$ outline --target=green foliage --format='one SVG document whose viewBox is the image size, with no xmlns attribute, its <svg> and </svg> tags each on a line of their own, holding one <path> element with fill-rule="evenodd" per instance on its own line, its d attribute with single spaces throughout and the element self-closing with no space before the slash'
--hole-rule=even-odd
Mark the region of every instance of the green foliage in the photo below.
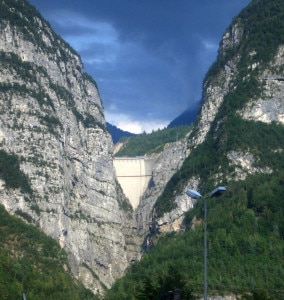
<svg viewBox="0 0 284 300">
<path fill-rule="evenodd" d="M 96 88 L 98 91 L 98 86 L 96 82 L 93 78 L 94 77 L 92 77 L 88 74 L 87 73 L 83 73 L 82 75 L 84 79 L 92 83 Z"/>
<path fill-rule="evenodd" d="M 118 203 L 121 210 L 125 211 L 126 212 L 132 212 L 133 210 L 132 206 L 131 205 L 127 200 L 123 200 L 123 201 Z"/>
<path fill-rule="evenodd" d="M 284 173 L 278 173 L 274 175 L 260 174 L 247 177 L 246 181 L 232 182 L 228 185 L 228 192 L 221 197 L 208 199 L 208 222 L 207 226 L 208 246 L 208 290 L 210 295 L 234 293 L 245 296 L 248 291 L 251 297 L 256 297 L 260 293 L 269 295 L 270 299 L 282 299 L 284 295 L 284 255 L 284 231 L 284 202 L 283 198 L 284 188 Z M 187 215 L 188 229 L 185 233 L 169 234 L 160 238 L 155 246 L 149 253 L 145 254 L 140 262 L 131 267 L 125 277 L 117 281 L 107 295 L 106 300 L 119 299 L 114 295 L 119 295 L 124 299 L 164 299 L 165 293 L 176 288 L 181 291 L 182 299 L 193 299 L 191 295 L 202 294 L 203 288 L 203 223 L 194 229 L 190 229 L 193 217 L 202 218 L 203 214 L 203 201 L 199 201 Z"/>
<path fill-rule="evenodd" d="M 87 128 L 95 128 L 97 126 L 99 127 L 105 131 L 106 131 L 106 126 L 101 123 L 94 118 L 94 116 L 88 113 L 87 113 L 83 121 L 84 126 Z"/>
<path fill-rule="evenodd" d="M 0 178 L 5 181 L 6 187 L 11 189 L 20 188 L 23 193 L 27 193 L 32 194 L 32 189 L 28 178 L 20 169 L 19 161 L 17 156 L 14 154 L 9 154 L 4 151 L 5 150 L 0 149 Z"/>
<path fill-rule="evenodd" d="M 107 130 L 106 126 L 101 123 L 94 118 L 91 114 L 87 113 L 85 117 L 74 107 L 73 106 L 72 111 L 73 113 L 78 122 L 82 122 L 85 128 L 94 128 L 98 126 L 100 128 L 105 131 Z"/>
<path fill-rule="evenodd" d="M 32 33 L 40 40 L 40 36 L 37 32 L 37 27 L 33 27 L 33 23 L 31 22 L 35 16 L 40 17 L 39 13 L 31 6 L 27 5 L 27 1 L 22 1 L 12 0 L 6 1 L 2 0 L 0 3 L 0 15 L 1 23 L 8 19 L 12 26 L 16 26 L 21 29 L 23 33 L 25 38 L 34 41 L 31 35 Z M 23 18 L 24 14 L 27 18 Z"/>
<path fill-rule="evenodd" d="M 59 136 L 57 132 L 57 127 L 60 127 L 58 128 L 63 129 L 63 126 L 60 121 L 56 116 L 52 115 L 45 115 L 44 117 L 40 117 L 40 122 L 45 125 L 47 126 L 49 133 L 53 134 L 55 136 Z"/>
<path fill-rule="evenodd" d="M 120 141 L 124 143 L 123 147 L 117 152 L 115 156 L 119 157 L 124 156 L 133 157 L 138 156 L 142 156 L 146 154 L 157 153 L 163 151 L 164 147 L 167 143 L 174 142 L 181 139 L 185 137 L 187 133 L 191 130 L 191 126 L 181 126 L 172 128 L 167 128 L 160 130 L 154 131 L 149 134 L 144 133 L 133 137 L 123 138 Z"/>
<path fill-rule="evenodd" d="M 41 91 L 37 92 L 29 90 L 26 85 L 21 85 L 17 83 L 0 83 L 0 91 L 4 93 L 6 93 L 10 92 L 15 94 L 17 93 L 22 96 L 26 96 L 28 95 L 36 99 L 41 107 L 44 105 L 50 106 L 54 112 L 54 106 L 52 101 L 48 95 Z M 7 101 L 7 106 L 10 106 L 9 101 Z"/>
<path fill-rule="evenodd" d="M 284 127 L 278 123 L 267 124 L 243 120 L 237 116 L 237 111 L 242 108 L 246 102 L 261 96 L 262 88 L 256 77 L 275 54 L 279 45 L 284 43 L 284 30 L 283 23 L 284 9 L 283 0 L 256 0 L 235 19 L 243 29 L 244 36 L 241 42 L 219 52 L 218 58 L 207 74 L 205 81 L 213 81 L 218 85 L 218 71 L 232 58 L 239 56 L 238 73 L 232 84 L 231 92 L 226 96 L 211 129 L 205 142 L 192 150 L 191 154 L 185 161 L 180 171 L 173 176 L 155 205 L 158 217 L 174 208 L 173 200 L 176 193 L 182 193 L 189 178 L 196 176 L 201 180 L 200 189 L 206 192 L 214 188 L 217 173 L 219 182 L 227 186 L 228 192 L 220 198 L 208 200 L 208 293 L 217 295 L 231 293 L 239 294 L 244 299 L 284 299 L 284 203 L 283 199 L 284 187 L 283 157 L 284 141 Z M 62 265 L 66 263 L 66 255 L 54 241 L 16 219 L 7 215 L 5 211 L 0 210 L 0 240 L 2 246 L 0 252 L 0 295 L 8 299 L 20 298 L 22 290 L 26 293 L 28 299 L 92 299 L 92 295 L 62 269 Z M 183 299 L 193 299 L 195 295 L 202 295 L 203 283 L 203 212 L 201 199 L 187 216 L 187 230 L 183 233 L 166 235 L 160 238 L 152 251 L 144 255 L 141 261 L 131 266 L 126 275 L 115 283 L 105 296 L 105 300 L 120 299 L 165 299 L 170 291 L 179 290 Z M 175 128 L 141 135 L 135 139 L 128 139 L 125 148 L 117 155 L 136 156 L 161 151 L 166 143 L 180 139 L 189 132 L 190 128 L 182 128 L 178 135 Z M 236 182 L 227 182 L 228 178 L 233 178 L 236 171 L 234 166 L 230 166 L 227 153 L 233 150 L 242 153 L 248 152 L 254 156 L 253 167 L 273 169 L 272 174 L 259 174 L 247 176 L 245 180 Z M 20 170 L 16 157 L 0 151 L 0 174 L 9 188 L 24 188 L 29 182 Z M 22 30 L 26 39 L 33 40 L 40 34 L 26 26 L 25 19 L 7 8 L 9 2 L 21 7 L 25 16 L 29 16 L 29 10 L 25 10 L 26 1 L 9 0 L 0 2 L 0 21 L 8 19 Z M 87 127 L 92 127 L 97 123 L 91 116 L 84 116 L 73 107 L 75 117 Z M 1 90 L 10 89 L 26 92 L 23 86 L 1 84 Z M 59 90 L 58 97 L 68 98 L 68 91 Z M 24 76 L 30 74 L 23 65 L 19 71 Z M 196 229 L 190 229 L 193 221 L 197 216 Z M 259 63 L 258 67 L 252 72 L 251 65 Z M 13 161 L 7 164 L 11 170 L 7 170 L 6 160 Z M 27 218 L 22 211 L 16 213 Z M 53 119 L 54 126 L 61 126 Z M 277 72 L 283 72 L 283 68 L 278 68 Z M 38 210 L 35 204 L 32 209 Z M 45 99 L 43 95 L 38 99 Z M 69 105 L 73 105 L 72 98 Z"/>
<path fill-rule="evenodd" d="M 155 206 L 157 214 L 160 218 L 165 212 L 171 211 L 175 206 L 173 200 L 176 193 L 180 193 L 184 190 L 188 179 L 195 176 L 201 179 L 201 184 L 200 188 L 203 190 L 209 190 L 213 188 L 216 180 L 212 180 L 211 175 L 219 173 L 235 175 L 235 168 L 230 169 L 228 159 L 226 155 L 229 151 L 239 151 L 243 153 L 248 152 L 254 156 L 255 160 L 253 164 L 254 167 L 263 168 L 268 167 L 274 170 L 279 170 L 284 169 L 283 153 L 280 149 L 284 149 L 284 127 L 274 122 L 270 124 L 266 124 L 261 122 L 247 121 L 235 116 L 226 119 L 222 124 L 218 124 L 218 133 L 216 133 L 214 125 L 205 142 L 201 144 L 192 151 L 190 156 L 185 161 L 179 172 L 173 175 L 161 195 L 157 200 Z M 219 184 L 226 184 L 227 180 L 225 176 L 219 178 Z"/>
<path fill-rule="evenodd" d="M 36 80 L 36 79 L 33 72 L 31 72 L 33 68 L 33 67 L 32 63 L 22 61 L 18 55 L 12 52 L 5 52 L 1 50 L 0 53 L 0 59 L 2 67 L 5 68 L 12 70 L 12 69 L 16 70 L 18 75 L 23 79 L 30 82 Z"/>
<path fill-rule="evenodd" d="M 0 55 L 1 67 L 4 69 L 14 70 L 17 74 L 24 82 L 33 83 L 37 83 L 37 76 L 40 74 L 45 77 L 48 78 L 47 72 L 44 68 L 22 60 L 19 56 L 12 52 L 8 52 L 0 51 Z M 41 90 L 37 91 L 28 89 L 26 84 L 22 84 L 6 82 L 2 82 L 0 85 L 0 91 L 8 94 L 8 92 L 17 93 L 23 96 L 29 95 L 37 100 L 39 105 L 42 107 L 45 105 L 55 111 L 54 105 L 49 95 Z M 57 93 L 57 86 L 50 82 L 51 88 L 52 86 Z"/>
<path fill-rule="evenodd" d="M 214 144 L 217 142 L 212 139 L 208 138 L 204 143 L 200 145 L 192 151 L 190 156 L 186 158 L 181 168 L 178 172 L 174 174 L 167 184 L 163 192 L 156 201 L 155 205 L 157 216 L 160 217 L 166 212 L 171 211 L 176 205 L 173 201 L 177 193 L 181 193 L 185 188 L 188 179 L 195 176 L 200 178 L 202 182 L 206 182 L 206 186 L 204 185 L 199 188 L 205 189 L 208 187 L 212 187 L 214 184 L 210 178 L 210 175 L 217 171 L 220 165 L 220 164 L 227 168 L 227 160 L 220 156 L 216 149 Z M 222 180 L 220 178 L 220 185 Z"/>
<path fill-rule="evenodd" d="M 0 240 L 1 244 L 0 255 L 0 299 L 21 299 L 22 293 L 26 294 L 27 299 L 79 299 L 98 299 L 92 292 L 84 288 L 82 284 L 74 279 L 68 269 L 66 272 L 67 264 L 67 255 L 54 240 L 43 233 L 33 226 L 25 224 L 24 222 L 17 218 L 9 215 L 0 204 Z"/>
<path fill-rule="evenodd" d="M 256 55 L 255 60 L 260 62 L 262 65 L 270 61 L 275 54 L 278 46 L 284 43 L 283 31 L 284 29 L 283 23 L 284 11 L 283 2 L 280 0 L 266 1 L 268 0 L 256 0 L 258 1 L 253 1 L 251 5 L 247 7 L 247 9 L 243 10 L 240 16 L 244 22 L 245 36 L 247 37 L 246 41 L 243 45 L 244 50 L 249 57 L 250 51 L 256 50 Z"/>
</svg>

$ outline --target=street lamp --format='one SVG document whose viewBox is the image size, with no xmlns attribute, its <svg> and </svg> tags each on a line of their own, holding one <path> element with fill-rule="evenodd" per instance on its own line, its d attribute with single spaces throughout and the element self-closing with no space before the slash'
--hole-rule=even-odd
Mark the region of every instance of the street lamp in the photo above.
<svg viewBox="0 0 284 300">
<path fill-rule="evenodd" d="M 204 300 L 207 300 L 207 198 L 210 198 L 217 197 L 223 194 L 226 190 L 227 189 L 223 186 L 219 186 L 213 190 L 207 197 L 204 197 Z M 190 197 L 197 200 L 203 198 L 201 194 L 196 191 L 192 189 L 188 189 L 187 191 L 186 189 L 186 194 Z"/>
</svg>

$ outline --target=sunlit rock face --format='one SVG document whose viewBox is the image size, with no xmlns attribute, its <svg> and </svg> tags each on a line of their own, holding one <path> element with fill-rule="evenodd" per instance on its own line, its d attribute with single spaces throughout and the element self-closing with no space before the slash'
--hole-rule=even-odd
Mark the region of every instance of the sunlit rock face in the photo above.
<svg viewBox="0 0 284 300">
<path fill-rule="evenodd" d="M 267 123 L 278 122 L 283 124 L 284 120 L 284 103 L 283 99 L 284 85 L 284 79 L 282 69 L 284 62 L 284 46 L 280 46 L 275 56 L 257 78 L 262 87 L 262 93 L 258 100 L 252 99 L 238 112 L 242 118 L 249 120 L 259 121 Z M 241 56 L 237 53 L 234 57 L 227 61 L 214 77 L 205 82 L 203 88 L 203 101 L 197 125 L 197 132 L 194 137 L 194 143 L 197 144 L 203 142 L 218 112 L 220 106 L 223 102 L 225 96 L 236 88 L 234 81 L 238 73 L 237 65 Z M 237 46 L 242 42 L 243 32 L 243 28 L 240 22 L 236 21 L 225 33 L 221 41 L 219 50 L 221 54 L 225 51 Z M 260 62 L 248 66 L 248 74 L 260 65 Z M 257 54 L 253 52 L 248 55 L 252 57 Z"/>
<path fill-rule="evenodd" d="M 153 227 L 157 221 L 155 215 L 153 208 L 157 199 L 161 194 L 170 178 L 179 170 L 188 153 L 188 137 L 173 143 L 166 144 L 163 152 L 156 156 L 155 162 L 152 167 L 152 178 L 145 193 L 143 194 L 136 212 L 136 217 L 138 229 L 138 233 L 146 235 L 149 231 L 149 228 Z M 169 222 L 178 218 L 183 215 L 185 211 L 192 207 L 192 202 L 189 198 L 183 197 L 178 202 L 178 206 L 176 210 L 166 215 L 163 219 L 159 221 L 159 228 L 163 225 L 168 226 Z M 173 226 L 178 231 L 180 226 Z"/>
<path fill-rule="evenodd" d="M 112 156 L 113 144 L 106 128 L 102 104 L 95 81 L 84 72 L 80 57 L 63 40 L 58 37 L 36 11 L 26 3 L 20 1 L 1 1 L 2 9 L 6 9 L 10 16 L 0 21 L 0 104 L 0 146 L 5 152 L 17 155 L 21 169 L 29 178 L 33 194 L 23 194 L 19 189 L 13 190 L 6 187 L 3 180 L 0 186 L 0 201 L 10 213 L 25 217 L 59 242 L 68 253 L 70 265 L 75 276 L 83 280 L 84 284 L 93 291 L 102 290 L 102 286 L 110 287 L 114 280 L 122 275 L 130 260 L 127 242 L 133 236 L 131 215 L 127 215 L 120 207 L 120 197 L 114 171 Z M 14 8 L 13 2 L 23 3 Z"/>
<path fill-rule="evenodd" d="M 281 67 L 284 63 L 284 46 L 281 46 L 278 50 L 276 55 L 265 70 L 258 77 L 259 82 L 262 83 L 263 88 L 263 92 L 261 97 L 256 100 L 250 102 L 239 112 L 241 116 L 245 119 L 250 120 L 260 121 L 266 123 L 276 122 L 284 124 L 284 103 L 283 99 L 284 89 L 284 78 L 282 70 L 281 72 Z"/>
</svg>

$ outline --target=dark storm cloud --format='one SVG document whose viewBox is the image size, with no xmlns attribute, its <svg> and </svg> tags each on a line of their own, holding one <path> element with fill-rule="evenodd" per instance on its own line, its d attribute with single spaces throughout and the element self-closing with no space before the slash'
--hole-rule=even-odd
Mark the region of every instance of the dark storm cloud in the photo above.
<svg viewBox="0 0 284 300">
<path fill-rule="evenodd" d="M 51 0 L 47 1 L 39 0 L 30 0 L 50 23 L 55 31 L 67 41 L 81 55 L 86 71 L 97 81 L 104 104 L 107 121 L 128 131 L 149 131 L 165 126 L 186 109 L 198 105 L 201 97 L 201 86 L 205 73 L 216 57 L 219 43 L 222 36 L 234 16 L 251 1 L 247 0 L 175 0 L 96 0 L 92 1 L 86 0 Z"/>
</svg>

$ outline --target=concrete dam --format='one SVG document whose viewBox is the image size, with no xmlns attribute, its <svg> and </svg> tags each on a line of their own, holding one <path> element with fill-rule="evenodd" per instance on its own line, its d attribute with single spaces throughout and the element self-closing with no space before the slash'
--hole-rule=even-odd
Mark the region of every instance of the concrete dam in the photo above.
<svg viewBox="0 0 284 300">
<path fill-rule="evenodd" d="M 114 165 L 116 172 L 116 176 L 118 181 L 122 188 L 124 193 L 129 200 L 133 208 L 136 209 L 139 204 L 141 197 L 146 190 L 152 178 L 152 172 L 153 166 L 157 158 L 143 157 L 120 157 L 118 158 L 114 158 Z"/>
</svg>

